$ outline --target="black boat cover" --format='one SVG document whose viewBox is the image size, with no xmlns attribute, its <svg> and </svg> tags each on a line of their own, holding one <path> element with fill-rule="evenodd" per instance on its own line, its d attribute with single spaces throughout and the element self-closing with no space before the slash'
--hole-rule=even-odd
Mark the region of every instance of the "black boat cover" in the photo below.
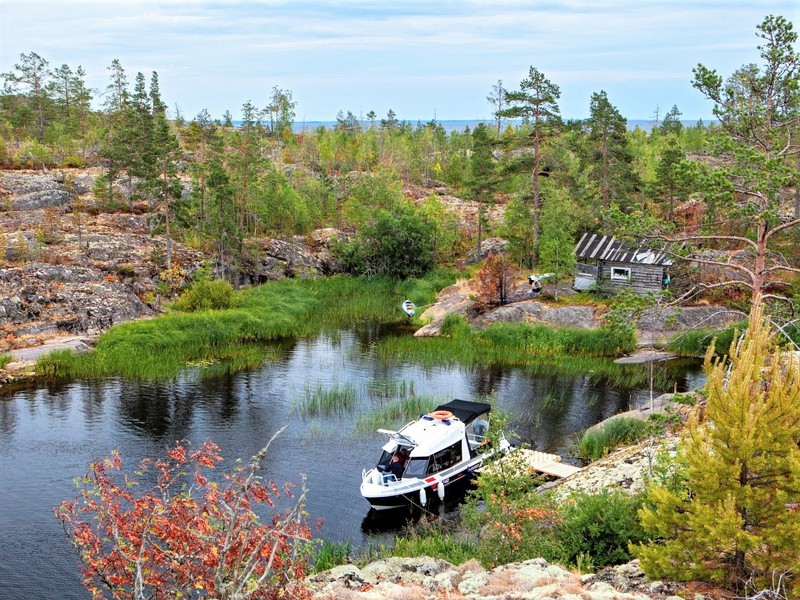
<svg viewBox="0 0 800 600">
<path fill-rule="evenodd" d="M 482 415 L 490 412 L 492 405 L 485 403 L 480 403 L 456 399 L 452 401 L 438 406 L 434 411 L 448 411 L 452 413 L 466 425 Z"/>
</svg>

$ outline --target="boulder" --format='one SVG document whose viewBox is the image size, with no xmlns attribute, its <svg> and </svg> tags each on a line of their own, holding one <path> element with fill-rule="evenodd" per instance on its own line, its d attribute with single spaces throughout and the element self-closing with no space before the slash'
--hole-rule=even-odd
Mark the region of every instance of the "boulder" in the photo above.
<svg viewBox="0 0 800 600">
<path fill-rule="evenodd" d="M 574 305 L 560 306 L 553 306 L 533 300 L 525 300 L 496 308 L 480 316 L 474 321 L 474 325 L 479 328 L 495 323 L 542 323 L 550 326 L 588 328 L 597 327 L 601 324 L 601 320 L 597 317 L 595 307 Z"/>
<path fill-rule="evenodd" d="M 472 299 L 473 292 L 468 281 L 462 280 L 441 290 L 437 298 L 437 302 L 422 313 L 419 318 L 425 325 L 415 332 L 415 337 L 432 337 L 440 334 L 442 322 L 450 314 L 459 314 L 468 318 L 474 311 L 477 303 Z"/>
<path fill-rule="evenodd" d="M 276 239 L 255 240 L 255 250 L 256 254 L 247 271 L 253 283 L 261 283 L 286 277 L 318 277 L 324 273 L 324 268 L 320 261 L 299 244 Z"/>
<path fill-rule="evenodd" d="M 482 241 L 480 249 L 474 248 L 468 252 L 464 260 L 465 265 L 477 263 L 483 261 L 490 252 L 494 254 L 504 253 L 507 252 L 510 242 L 502 238 L 494 237 Z"/>
</svg>

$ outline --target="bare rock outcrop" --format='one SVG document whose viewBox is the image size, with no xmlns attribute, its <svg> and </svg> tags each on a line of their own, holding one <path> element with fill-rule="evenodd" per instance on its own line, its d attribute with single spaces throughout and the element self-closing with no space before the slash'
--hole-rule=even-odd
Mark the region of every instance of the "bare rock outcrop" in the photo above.
<svg viewBox="0 0 800 600">
<path fill-rule="evenodd" d="M 63 183 L 63 178 L 53 173 L 47 174 L 28 172 L 5 172 L 0 178 L 0 195 L 9 198 L 9 208 L 16 210 L 31 210 L 62 206 L 70 201 L 70 195 Z"/>
<path fill-rule="evenodd" d="M 307 583 L 315 600 L 385 600 L 398 598 L 423 600 L 433 598 L 500 600 L 576 600 L 676 600 L 677 584 L 648 581 L 635 562 L 606 569 L 597 574 L 579 575 L 539 558 L 486 570 L 476 561 L 472 560 L 458 566 L 430 557 L 410 558 L 390 558 L 374 562 L 361 568 L 351 565 L 344 565 L 308 578 Z"/>
<path fill-rule="evenodd" d="M 425 324 L 414 333 L 415 337 L 432 337 L 440 334 L 443 321 L 449 314 L 457 314 L 468 317 L 475 311 L 476 303 L 472 298 L 474 293 L 468 280 L 462 280 L 441 290 L 437 298 L 437 302 L 425 310 L 420 316 L 420 320 Z"/>
<path fill-rule="evenodd" d="M 479 249 L 475 248 L 471 249 L 467 254 L 464 260 L 465 265 L 475 264 L 482 261 L 487 257 L 490 252 L 495 255 L 507 252 L 510 244 L 510 241 L 498 237 L 494 237 L 483 240 Z"/>
<path fill-rule="evenodd" d="M 570 305 L 552 306 L 542 302 L 531 300 L 524 300 L 496 308 L 478 317 L 473 324 L 477 327 L 483 327 L 495 323 L 536 323 L 545 324 L 550 326 L 588 328 L 597 327 L 602 324 L 602 319 L 597 314 L 597 308 L 593 306 Z"/>
<path fill-rule="evenodd" d="M 0 331 L 4 331 L 4 338 L 0 344 L 3 350 L 19 345 L 25 345 L 25 337 L 35 343 L 45 338 L 68 334 L 83 333 L 96 333 L 118 323 L 152 315 L 154 311 L 148 306 L 124 284 L 96 268 L 42 263 L 30 263 L 23 266 L 4 269 L 0 273 Z"/>
<path fill-rule="evenodd" d="M 262 240 L 254 240 L 256 251 L 255 258 L 249 265 L 245 265 L 244 276 L 249 279 L 248 283 L 258 284 L 287 277 L 316 277 L 324 274 L 324 268 L 321 262 L 304 247 L 299 244 L 277 239 L 266 239 Z"/>
</svg>

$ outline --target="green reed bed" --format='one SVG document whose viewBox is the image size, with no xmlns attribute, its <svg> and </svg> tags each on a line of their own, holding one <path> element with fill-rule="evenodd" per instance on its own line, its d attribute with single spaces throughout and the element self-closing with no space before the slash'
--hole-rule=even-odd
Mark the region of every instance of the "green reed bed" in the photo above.
<svg viewBox="0 0 800 600">
<path fill-rule="evenodd" d="M 660 363 L 652 371 L 645 365 L 621 365 L 601 356 L 583 353 L 577 343 L 564 344 L 562 339 L 569 338 L 570 332 L 564 334 L 557 329 L 524 325 L 494 325 L 482 331 L 474 331 L 465 323 L 449 329 L 448 335 L 428 338 L 416 338 L 408 336 L 385 337 L 376 347 L 377 355 L 386 362 L 406 361 L 425 367 L 458 365 L 487 367 L 495 365 L 518 367 L 524 369 L 532 375 L 546 375 L 561 374 L 569 376 L 587 375 L 594 384 L 604 382 L 615 387 L 651 386 L 658 388 L 671 387 L 676 372 L 680 373 L 685 366 L 671 363 Z M 594 330 L 580 332 L 589 341 Z M 529 335 L 522 331 L 526 328 L 536 329 Z M 547 346 L 548 338 L 553 340 L 552 346 Z M 588 343 L 589 350 L 598 346 Z"/>
<path fill-rule="evenodd" d="M 296 407 L 300 414 L 307 416 L 341 414 L 352 409 L 358 401 L 358 395 L 354 384 L 350 383 L 341 385 L 337 383 L 328 388 L 319 382 L 314 389 L 306 385 L 304 394 L 296 403 Z"/>
<path fill-rule="evenodd" d="M 356 558 L 356 554 L 352 545 L 349 541 L 337 541 L 323 540 L 321 544 L 315 549 L 312 559 L 313 566 L 312 573 L 320 573 L 340 565 L 347 564 Z"/>
<path fill-rule="evenodd" d="M 372 379 L 366 386 L 367 393 L 371 398 L 384 399 L 399 397 L 415 396 L 415 382 L 412 380 L 389 378 L 383 378 L 381 379 Z"/>
<path fill-rule="evenodd" d="M 690 330 L 676 335 L 667 343 L 667 349 L 683 356 L 703 356 L 713 341 L 715 344 L 715 354 L 720 355 L 727 355 L 734 339 L 742 335 L 749 324 L 745 321 L 740 321 L 720 330 L 705 328 Z M 785 345 L 800 344 L 800 329 L 794 322 L 775 332 L 775 337 L 778 344 Z"/>
<path fill-rule="evenodd" d="M 733 339 L 737 332 L 741 333 L 746 327 L 745 323 L 738 327 L 732 327 L 721 330 L 717 330 L 704 328 L 685 331 L 673 337 L 667 344 L 667 349 L 683 356 L 703 356 L 710 345 L 715 339 L 715 353 L 720 354 L 727 354 Z"/>
<path fill-rule="evenodd" d="M 202 376 L 210 378 L 236 373 L 245 370 L 253 369 L 267 362 L 274 362 L 280 359 L 282 353 L 280 348 L 271 345 L 267 346 L 261 343 L 253 343 L 249 344 L 236 344 L 218 348 L 214 352 L 216 359 L 202 359 L 193 363 L 187 363 L 189 367 L 196 366 L 202 368 Z"/>
<path fill-rule="evenodd" d="M 371 433 L 380 428 L 397 428 L 412 420 L 417 418 L 422 414 L 428 413 L 445 400 L 426 395 L 412 396 L 395 400 L 368 413 L 360 415 L 355 422 L 355 430 L 359 433 Z"/>
<path fill-rule="evenodd" d="M 390 360 L 407 359 L 426 364 L 506 364 L 523 366 L 536 363 L 554 356 L 576 356 L 587 359 L 618 355 L 619 350 L 606 331 L 564 328 L 553 328 L 537 325 L 515 324 L 496 324 L 479 331 L 473 330 L 460 319 L 450 319 L 450 326 L 443 328 L 443 336 L 420 339 L 402 336 L 385 339 L 378 346 L 379 355 Z"/>
<path fill-rule="evenodd" d="M 408 297 L 418 303 L 426 303 L 435 296 L 434 283 L 456 275 L 434 274 L 433 279 L 398 282 L 382 279 L 366 280 L 343 276 L 313 280 L 284 280 L 237 292 L 236 308 L 188 313 L 169 313 L 157 318 L 118 325 L 102 335 L 94 351 L 84 355 L 65 352 L 51 354 L 37 361 L 37 374 L 49 377 L 73 377 L 96 378 L 114 375 L 140 379 L 155 379 L 173 377 L 186 365 L 198 361 L 229 362 L 235 370 L 240 365 L 253 364 L 249 357 L 252 350 L 241 350 L 249 356 L 233 358 L 238 346 L 288 337 L 310 336 L 326 330 L 334 330 L 358 322 L 396 322 L 405 319 L 399 305 Z"/>
<path fill-rule="evenodd" d="M 393 546 L 387 547 L 384 551 L 387 556 L 404 557 L 429 556 L 439 558 L 455 565 L 460 565 L 476 557 L 478 544 L 474 543 L 465 536 L 453 532 L 441 530 L 431 527 L 421 531 L 419 527 L 405 536 L 395 538 Z"/>
<path fill-rule="evenodd" d="M 581 438 L 578 445 L 579 454 L 583 459 L 594 460 L 599 459 L 618 447 L 636 442 L 648 435 L 648 424 L 645 420 L 623 417 L 617 417 L 607 422 L 604 426 L 586 431 Z"/>
</svg>

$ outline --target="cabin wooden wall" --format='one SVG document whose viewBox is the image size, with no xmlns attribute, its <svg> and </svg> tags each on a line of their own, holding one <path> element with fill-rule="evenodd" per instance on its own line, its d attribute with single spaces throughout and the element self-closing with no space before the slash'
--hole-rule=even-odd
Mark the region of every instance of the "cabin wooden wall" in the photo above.
<svg viewBox="0 0 800 600">
<path fill-rule="evenodd" d="M 620 262 L 603 262 L 599 265 L 598 288 L 602 292 L 612 294 L 627 289 L 637 294 L 645 295 L 649 292 L 656 292 L 661 291 L 665 267 L 658 265 L 626 263 Z M 619 268 L 630 269 L 630 280 L 611 279 L 612 268 Z"/>
</svg>

